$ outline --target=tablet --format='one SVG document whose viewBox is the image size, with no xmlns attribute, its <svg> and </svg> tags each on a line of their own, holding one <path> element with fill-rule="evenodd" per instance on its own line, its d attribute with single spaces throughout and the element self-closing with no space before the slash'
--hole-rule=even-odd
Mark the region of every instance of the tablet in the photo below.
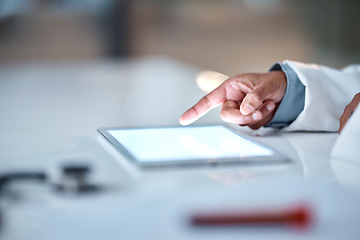
<svg viewBox="0 0 360 240">
<path fill-rule="evenodd" d="M 289 160 L 274 150 L 254 140 L 247 136 L 236 131 L 225 125 L 212 125 L 208 126 L 191 126 L 183 127 L 179 126 L 171 127 L 122 128 L 99 128 L 98 131 L 122 154 L 131 161 L 141 167 L 179 166 L 200 165 L 198 164 L 212 165 L 225 164 L 264 163 L 285 162 Z"/>
</svg>

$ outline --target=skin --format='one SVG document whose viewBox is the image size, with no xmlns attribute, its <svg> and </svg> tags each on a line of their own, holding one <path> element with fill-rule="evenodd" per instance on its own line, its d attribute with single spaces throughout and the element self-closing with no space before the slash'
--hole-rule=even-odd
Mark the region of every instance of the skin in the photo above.
<svg viewBox="0 0 360 240">
<path fill-rule="evenodd" d="M 281 71 L 274 71 L 266 73 L 258 73 L 237 75 L 228 79 L 204 97 L 192 107 L 185 112 L 179 119 L 180 124 L 187 125 L 192 123 L 204 115 L 210 110 L 222 105 L 221 114 L 221 119 L 227 122 L 238 124 L 242 126 L 248 126 L 253 129 L 257 129 L 267 124 L 273 117 L 279 104 L 283 98 L 286 91 L 287 85 L 286 75 Z"/>
<path fill-rule="evenodd" d="M 355 95 L 350 103 L 346 106 L 342 115 L 340 118 L 340 127 L 338 131 L 340 134 L 351 115 L 355 110 L 358 106 L 360 102 L 360 92 Z"/>
</svg>

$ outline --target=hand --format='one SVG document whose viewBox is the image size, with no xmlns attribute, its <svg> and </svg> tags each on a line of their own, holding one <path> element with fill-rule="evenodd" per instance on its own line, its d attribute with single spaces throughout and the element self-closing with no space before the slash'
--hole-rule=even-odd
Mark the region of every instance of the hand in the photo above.
<svg viewBox="0 0 360 240">
<path fill-rule="evenodd" d="M 342 115 L 340 118 L 340 127 L 338 131 L 340 134 L 346 123 L 359 104 L 360 102 L 360 92 L 355 95 L 350 103 L 346 106 Z"/>
<path fill-rule="evenodd" d="M 267 124 L 274 116 L 276 107 L 278 106 L 285 94 L 287 85 L 286 76 L 282 71 L 271 71 L 273 72 L 258 74 L 243 74 L 232 77 L 223 82 L 221 85 L 205 96 L 197 103 L 183 114 L 179 120 L 180 124 L 187 125 L 192 123 L 204 115 L 210 110 L 222 104 L 221 117 L 224 121 L 237 124 L 255 129 L 259 128 Z"/>
</svg>

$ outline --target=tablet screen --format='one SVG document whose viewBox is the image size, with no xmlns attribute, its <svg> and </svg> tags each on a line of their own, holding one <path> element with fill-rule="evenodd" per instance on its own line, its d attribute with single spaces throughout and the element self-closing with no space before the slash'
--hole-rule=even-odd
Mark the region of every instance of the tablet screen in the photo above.
<svg viewBox="0 0 360 240">
<path fill-rule="evenodd" d="M 133 129 L 110 128 L 98 129 L 119 151 L 125 154 L 129 158 L 136 161 L 141 165 L 146 165 L 166 163 L 218 162 L 227 162 L 242 161 L 251 159 L 256 160 L 264 160 L 276 156 L 280 159 L 275 151 L 236 133 L 224 125 L 214 125 L 210 126 L 172 127 L 144 128 L 131 128 Z"/>
</svg>

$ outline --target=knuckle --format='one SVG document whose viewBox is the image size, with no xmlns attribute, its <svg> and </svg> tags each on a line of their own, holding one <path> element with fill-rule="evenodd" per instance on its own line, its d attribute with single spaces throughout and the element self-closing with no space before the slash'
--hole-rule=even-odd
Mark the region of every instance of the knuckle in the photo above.
<svg viewBox="0 0 360 240">
<path fill-rule="evenodd" d="M 200 112 L 197 106 L 193 106 L 192 108 L 196 113 L 196 115 L 200 115 Z"/>
<path fill-rule="evenodd" d="M 244 74 L 240 74 L 233 77 L 230 79 L 237 81 L 237 82 L 241 82 L 246 83 L 252 86 L 253 87 L 255 83 L 257 78 L 258 78 L 258 75 L 257 74 L 249 73 L 242 73 Z"/>
<path fill-rule="evenodd" d="M 204 99 L 204 102 L 206 106 L 206 108 L 210 109 L 211 107 L 211 103 L 207 96 L 206 96 L 202 99 Z"/>
</svg>

